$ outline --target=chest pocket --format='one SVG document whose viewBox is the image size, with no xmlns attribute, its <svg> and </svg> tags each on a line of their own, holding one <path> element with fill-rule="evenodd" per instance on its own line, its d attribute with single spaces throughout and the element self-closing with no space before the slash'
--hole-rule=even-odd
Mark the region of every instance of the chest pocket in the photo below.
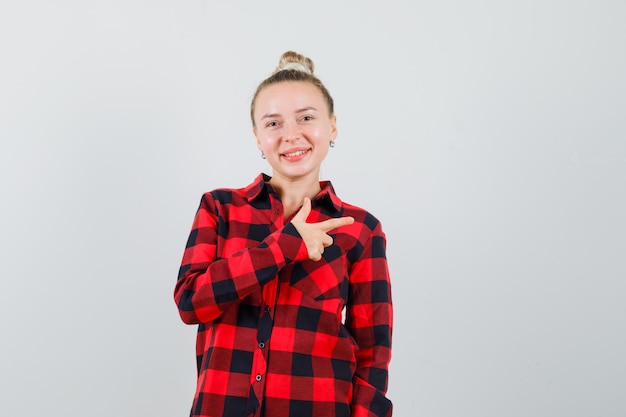
<svg viewBox="0 0 626 417">
<path fill-rule="evenodd" d="M 308 260 L 294 263 L 282 271 L 280 279 L 282 283 L 288 283 L 290 287 L 294 288 L 317 301 L 327 300 L 337 298 L 345 298 L 344 294 L 347 294 L 348 276 L 348 270 L 346 256 L 338 246 L 334 245 L 325 249 L 322 259 L 315 261 Z"/>
</svg>

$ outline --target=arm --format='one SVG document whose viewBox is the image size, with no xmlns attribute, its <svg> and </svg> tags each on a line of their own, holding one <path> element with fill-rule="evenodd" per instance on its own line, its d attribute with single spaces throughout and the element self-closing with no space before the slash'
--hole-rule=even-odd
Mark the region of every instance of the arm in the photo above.
<svg viewBox="0 0 626 417">
<path fill-rule="evenodd" d="M 210 194 L 204 194 L 194 220 L 184 253 L 174 294 L 174 298 L 183 321 L 188 324 L 194 324 L 211 321 L 217 318 L 230 303 L 238 302 L 247 295 L 259 290 L 266 283 L 275 277 L 280 269 L 293 260 L 306 259 L 307 249 L 294 226 L 290 223 L 265 238 L 258 246 L 243 249 L 226 258 L 218 260 L 218 215 L 213 198 Z"/>
<path fill-rule="evenodd" d="M 386 397 L 388 374 L 388 367 L 391 357 L 391 340 L 393 315 L 389 275 L 385 252 L 386 242 L 379 222 L 365 246 L 361 255 L 353 265 L 350 272 L 350 291 L 346 317 L 346 327 L 354 338 L 357 345 L 356 355 L 357 367 L 353 382 L 352 417 L 390 417 L 392 412 L 392 404 Z"/>
</svg>

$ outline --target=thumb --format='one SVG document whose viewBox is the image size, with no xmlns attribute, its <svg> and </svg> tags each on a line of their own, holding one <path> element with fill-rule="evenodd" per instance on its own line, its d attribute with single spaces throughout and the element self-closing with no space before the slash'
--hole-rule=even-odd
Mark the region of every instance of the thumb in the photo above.
<svg viewBox="0 0 626 417">
<path fill-rule="evenodd" d="M 298 212 L 294 217 L 293 220 L 297 220 L 295 221 L 300 222 L 306 223 L 306 221 L 311 211 L 311 202 L 309 198 L 305 197 L 304 201 L 302 205 L 302 206 Z"/>
</svg>

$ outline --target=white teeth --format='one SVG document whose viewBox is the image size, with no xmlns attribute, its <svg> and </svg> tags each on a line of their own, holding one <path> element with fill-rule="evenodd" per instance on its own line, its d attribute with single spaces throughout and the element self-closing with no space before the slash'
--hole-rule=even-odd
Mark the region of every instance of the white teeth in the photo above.
<svg viewBox="0 0 626 417">
<path fill-rule="evenodd" d="M 284 154 L 284 156 L 289 157 L 293 157 L 301 155 L 307 152 L 306 150 L 300 150 L 302 151 L 297 151 L 292 153 Z"/>
</svg>

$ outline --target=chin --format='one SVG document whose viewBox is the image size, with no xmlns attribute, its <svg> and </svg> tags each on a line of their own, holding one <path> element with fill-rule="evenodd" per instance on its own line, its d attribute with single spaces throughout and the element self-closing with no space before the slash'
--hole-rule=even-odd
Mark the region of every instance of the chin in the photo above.
<svg viewBox="0 0 626 417">
<path fill-rule="evenodd" d="M 288 170 L 282 171 L 282 174 L 287 178 L 293 179 L 297 179 L 307 177 L 312 175 L 316 175 L 316 174 L 315 170 L 301 169 L 291 169 L 293 170 Z"/>
</svg>

